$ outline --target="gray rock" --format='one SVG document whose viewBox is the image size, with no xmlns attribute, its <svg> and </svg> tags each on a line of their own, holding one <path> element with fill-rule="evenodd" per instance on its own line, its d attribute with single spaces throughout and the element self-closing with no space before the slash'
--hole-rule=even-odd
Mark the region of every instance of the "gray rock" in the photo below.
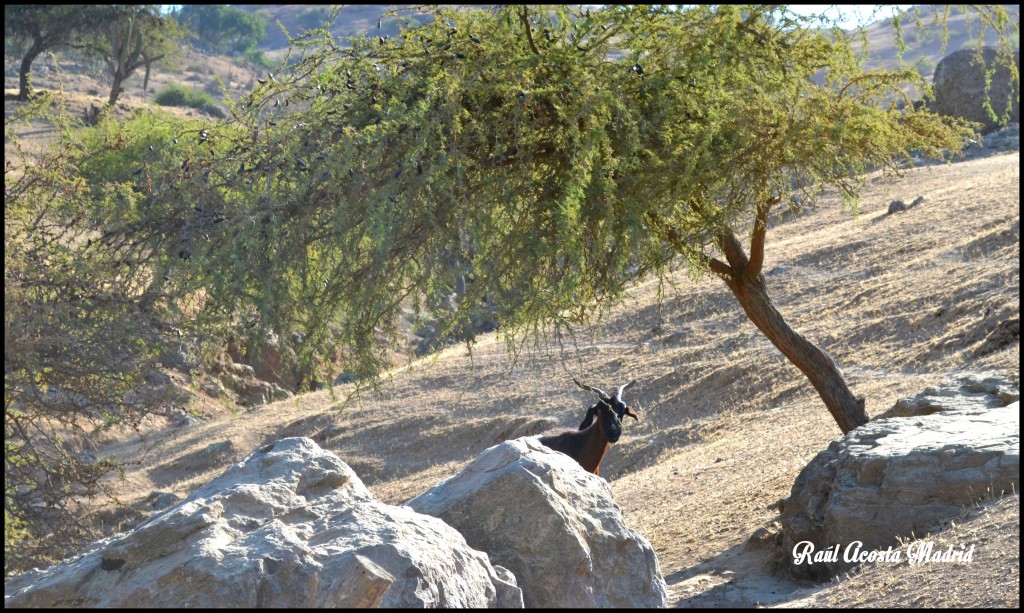
<svg viewBox="0 0 1024 613">
<path fill-rule="evenodd" d="M 1004 128 L 986 135 L 983 138 L 985 148 L 1001 151 L 1019 150 L 1019 123 L 1015 122 L 1009 122 Z"/>
<path fill-rule="evenodd" d="M 168 417 L 171 427 L 176 428 L 190 427 L 200 422 L 200 418 L 194 414 L 181 408 L 174 408 L 168 411 Z"/>
<path fill-rule="evenodd" d="M 173 506 L 182 499 L 174 493 L 168 492 L 152 491 L 145 501 L 145 506 L 149 511 L 154 512 L 161 511 Z"/>
<path fill-rule="evenodd" d="M 1019 489 L 1019 402 L 1006 403 L 1018 393 L 1009 381 L 979 374 L 929 389 L 917 397 L 900 400 L 888 414 L 897 416 L 879 418 L 850 432 L 817 455 L 799 474 L 782 514 L 782 553 L 789 561 L 790 573 L 801 578 L 826 579 L 854 565 L 845 561 L 845 550 L 860 541 L 864 551 L 898 548 L 897 537 L 923 536 L 976 501 Z M 838 561 L 794 564 L 794 547 L 808 542 L 817 553 L 839 545 Z"/>
<path fill-rule="evenodd" d="M 888 214 L 894 214 L 894 213 L 906 210 L 907 208 L 903 200 L 896 199 L 890 202 L 888 209 Z"/>
<path fill-rule="evenodd" d="M 1017 383 L 995 373 L 973 373 L 948 380 L 938 385 L 926 388 L 923 392 L 912 397 L 900 398 L 891 409 L 878 416 L 878 419 L 894 417 L 920 416 L 945 411 L 969 410 L 1004 407 L 1019 400 L 1019 389 Z"/>
<path fill-rule="evenodd" d="M 986 97 L 985 70 L 995 68 L 988 95 L 996 115 L 1001 118 L 1009 106 L 1009 121 L 1019 122 L 1019 86 L 1012 79 L 1009 68 L 997 62 L 997 50 L 992 47 L 982 47 L 983 65 L 977 61 L 976 49 L 962 49 L 949 54 L 940 60 L 933 75 L 934 111 L 943 115 L 962 118 L 983 124 L 982 133 L 988 133 L 999 127 L 997 121 L 990 118 L 984 107 Z M 1019 53 L 1015 53 L 1014 62 L 1019 66 Z"/>
<path fill-rule="evenodd" d="M 344 384 L 353 383 L 357 381 L 357 377 L 353 374 L 348 372 L 341 372 L 335 379 L 333 383 L 335 386 Z"/>
<path fill-rule="evenodd" d="M 471 546 L 486 552 L 492 560 L 515 573 L 527 607 L 664 607 L 667 603 L 667 590 L 654 549 L 642 535 L 626 527 L 606 480 L 583 470 L 576 461 L 539 443 L 535 437 L 524 437 L 489 448 L 460 472 L 406 503 L 416 511 L 441 518 L 461 532 Z"/>
<path fill-rule="evenodd" d="M 201 384 L 200 389 L 207 394 L 215 398 L 220 398 L 226 396 L 228 392 L 223 383 L 219 379 L 213 378 L 209 378 Z"/>
<path fill-rule="evenodd" d="M 247 378 L 255 378 L 255 372 L 253 367 L 249 365 L 235 362 L 236 363 L 231 363 L 226 366 L 226 371 L 238 377 Z"/>
<path fill-rule="evenodd" d="M 492 566 L 486 555 L 468 547 L 461 535 L 438 519 L 377 501 L 347 465 L 306 438 L 290 438 L 262 447 L 168 511 L 154 517 L 127 533 L 98 541 L 86 553 L 42 571 L 35 570 L 5 581 L 5 607 L 323 607 L 356 606 L 415 607 L 522 607 L 522 595 L 509 571 Z"/>
<path fill-rule="evenodd" d="M 272 400 L 278 401 L 294 397 L 294 393 L 276 384 L 271 384 L 272 389 L 271 396 Z"/>
</svg>

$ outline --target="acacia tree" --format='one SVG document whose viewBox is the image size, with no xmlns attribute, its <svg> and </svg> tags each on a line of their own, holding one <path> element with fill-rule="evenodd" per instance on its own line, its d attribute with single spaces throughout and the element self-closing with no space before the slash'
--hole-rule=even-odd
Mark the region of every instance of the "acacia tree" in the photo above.
<svg viewBox="0 0 1024 613">
<path fill-rule="evenodd" d="M 144 292 L 153 270 L 143 260 L 126 257 L 111 236 L 104 236 L 101 210 L 118 219 L 125 211 L 118 205 L 135 193 L 125 182 L 91 182 L 83 179 L 84 161 L 103 167 L 96 172 L 113 175 L 121 163 L 140 160 L 108 140 L 102 127 L 90 131 L 85 142 L 74 136 L 67 113 L 45 92 L 8 117 L 4 127 L 9 156 L 5 165 L 4 490 L 4 576 L 62 559 L 101 536 L 94 498 L 111 499 L 110 476 L 120 470 L 126 460 L 96 451 L 97 437 L 116 429 L 138 429 L 149 414 L 165 414 L 168 406 L 182 403 L 163 370 L 174 367 L 185 368 L 172 326 L 173 316 L 153 307 L 153 296 Z M 18 136 L 31 119 L 50 122 L 61 135 L 52 154 L 40 156 L 23 148 Z M 173 117 L 140 126 L 152 143 L 169 138 Z M 95 205 L 91 215 L 82 214 L 85 202 Z M 73 152 L 89 150 L 85 161 Z M 128 518 L 139 514 L 123 507 Z M 112 168 L 103 165 L 117 158 Z"/>
<path fill-rule="evenodd" d="M 433 23 L 405 30 L 396 38 L 355 39 L 344 49 L 319 30 L 298 41 L 293 71 L 268 76 L 226 124 L 190 136 L 191 146 L 165 152 L 162 165 L 149 167 L 134 182 L 140 193 L 128 221 L 107 230 L 161 259 L 176 293 L 202 297 L 199 321 L 252 334 L 303 330 L 303 360 L 339 342 L 357 374 L 374 375 L 383 364 L 379 336 L 395 334 L 400 304 L 455 287 L 453 253 L 467 275 L 463 300 L 446 324 L 462 327 L 483 301 L 495 306 L 507 338 L 536 329 L 538 322 L 559 326 L 591 320 L 622 295 L 627 282 L 647 273 L 665 274 L 672 259 L 683 255 L 696 275 L 708 273 L 723 279 L 753 323 L 808 377 L 844 433 L 867 421 L 863 399 L 856 398 L 829 354 L 791 328 L 773 305 L 761 271 L 769 212 L 797 190 L 833 186 L 855 200 L 865 171 L 880 167 L 894 172 L 914 148 L 931 155 L 958 149 L 971 131 L 965 124 L 899 103 L 905 86 L 927 87 L 914 69 L 865 71 L 852 50 L 852 39 L 837 29 L 825 31 L 777 6 L 671 8 L 640 6 L 573 13 L 566 8 L 507 7 L 456 12 L 438 8 Z"/>
</svg>

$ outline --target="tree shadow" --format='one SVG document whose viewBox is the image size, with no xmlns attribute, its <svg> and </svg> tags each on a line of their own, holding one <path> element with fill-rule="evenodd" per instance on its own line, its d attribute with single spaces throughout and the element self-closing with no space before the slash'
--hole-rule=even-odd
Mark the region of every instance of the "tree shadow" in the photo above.
<svg viewBox="0 0 1024 613">
<path fill-rule="evenodd" d="M 707 589 L 685 594 L 677 594 L 678 599 L 669 606 L 677 608 L 749 608 L 784 603 L 798 597 L 806 596 L 808 589 L 819 585 L 812 582 L 793 579 L 782 570 L 777 570 L 772 561 L 773 549 L 769 546 L 751 546 L 747 540 L 736 544 L 715 556 L 690 567 L 679 570 L 665 577 L 666 585 L 677 586 L 706 574 L 709 581 L 722 581 Z"/>
</svg>

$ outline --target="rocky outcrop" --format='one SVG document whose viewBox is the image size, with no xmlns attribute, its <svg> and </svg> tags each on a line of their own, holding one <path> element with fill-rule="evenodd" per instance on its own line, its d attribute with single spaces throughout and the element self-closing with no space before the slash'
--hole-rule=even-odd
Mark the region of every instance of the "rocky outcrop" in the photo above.
<svg viewBox="0 0 1024 613">
<path fill-rule="evenodd" d="M 782 553 L 790 562 L 790 573 L 801 578 L 825 579 L 854 565 L 847 561 L 847 550 L 860 542 L 862 552 L 898 547 L 896 537 L 923 536 L 976 501 L 1019 489 L 1019 394 L 1017 383 L 995 375 L 967 375 L 900 401 L 883 416 L 851 431 L 819 454 L 800 472 L 782 512 Z M 813 559 L 795 560 L 795 546 L 806 552 L 808 543 L 812 552 L 824 552 L 839 546 L 838 560 L 811 563 Z"/>
<path fill-rule="evenodd" d="M 253 367 L 246 364 L 229 362 L 219 365 L 216 370 L 219 379 L 207 383 L 202 389 L 214 397 L 220 397 L 226 394 L 225 386 L 237 395 L 239 404 L 251 406 L 260 405 L 293 397 L 293 393 L 276 384 L 260 379 L 256 375 Z"/>
<path fill-rule="evenodd" d="M 377 501 L 347 465 L 306 438 L 289 438 L 264 446 L 166 512 L 152 518 L 130 532 L 96 542 L 88 552 L 43 571 L 33 571 L 5 581 L 5 606 L 34 607 L 73 606 L 100 607 L 317 607 L 362 606 L 415 607 L 522 607 L 522 595 L 511 572 L 491 564 L 486 555 L 469 547 L 462 536 L 441 520 Z"/>
<path fill-rule="evenodd" d="M 438 517 L 461 532 L 471 546 L 486 552 L 492 561 L 514 572 L 527 607 L 664 607 L 667 602 L 667 591 L 653 547 L 641 534 L 627 528 L 606 480 L 583 470 L 574 459 L 541 445 L 535 437 L 524 437 L 489 448 L 459 473 L 406 503 L 418 512 Z"/>
<path fill-rule="evenodd" d="M 978 63 L 976 49 L 961 49 L 946 56 L 938 63 L 933 77 L 934 99 L 933 110 L 939 114 L 962 118 L 983 124 L 982 133 L 989 133 L 1001 124 L 990 117 L 984 107 L 986 98 L 985 85 L 985 70 L 995 67 L 988 96 L 997 117 L 1001 119 L 1009 107 L 1009 121 L 1019 122 L 1018 85 L 1014 83 L 1008 67 L 1001 64 L 995 48 L 985 46 L 982 50 L 984 65 Z M 1013 59 L 1019 68 L 1019 52 Z"/>
</svg>

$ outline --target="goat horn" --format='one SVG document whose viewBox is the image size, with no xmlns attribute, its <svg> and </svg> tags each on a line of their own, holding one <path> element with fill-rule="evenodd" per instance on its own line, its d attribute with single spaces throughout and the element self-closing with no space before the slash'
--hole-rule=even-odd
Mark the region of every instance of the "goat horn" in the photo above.
<svg viewBox="0 0 1024 613">
<path fill-rule="evenodd" d="M 637 382 L 636 378 L 628 383 L 623 385 L 619 387 L 614 396 L 614 398 L 621 400 L 621 396 L 624 391 L 635 384 Z"/>
<path fill-rule="evenodd" d="M 597 394 L 602 400 L 606 400 L 609 398 L 607 394 L 598 388 L 584 384 L 579 381 L 573 376 L 573 381 L 580 387 L 586 390 L 591 391 Z"/>
</svg>

